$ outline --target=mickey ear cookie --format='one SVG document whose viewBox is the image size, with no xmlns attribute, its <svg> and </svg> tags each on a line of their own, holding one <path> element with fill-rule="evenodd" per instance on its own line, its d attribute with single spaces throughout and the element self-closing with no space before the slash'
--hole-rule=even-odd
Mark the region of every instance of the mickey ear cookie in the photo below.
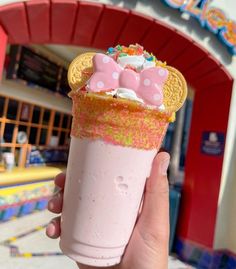
<svg viewBox="0 0 236 269">
<path fill-rule="evenodd" d="M 86 83 L 92 74 L 93 72 L 93 65 L 92 61 L 93 57 L 96 54 L 93 52 L 89 52 L 80 55 L 75 58 L 72 62 L 69 67 L 68 74 L 68 79 L 69 85 L 73 92 L 83 87 Z"/>
<path fill-rule="evenodd" d="M 184 102 L 187 96 L 187 85 L 185 80 L 182 74 L 176 69 L 170 66 L 165 66 L 169 73 L 167 80 L 164 85 L 163 92 L 164 98 L 163 102 L 166 109 L 171 112 L 175 112 L 180 109 Z M 84 86 L 91 76 L 93 72 L 93 64 L 92 59 L 96 53 L 92 52 L 88 52 L 80 55 L 73 60 L 69 67 L 68 74 L 68 80 L 70 87 L 72 91 L 76 91 Z"/>
<path fill-rule="evenodd" d="M 185 79 L 181 73 L 176 69 L 170 66 L 165 66 L 166 69 L 168 69 L 169 73 L 167 80 L 164 85 L 163 93 L 164 97 L 164 105 L 167 110 L 173 112 L 175 112 L 181 108 L 187 96 L 187 85 Z"/>
</svg>

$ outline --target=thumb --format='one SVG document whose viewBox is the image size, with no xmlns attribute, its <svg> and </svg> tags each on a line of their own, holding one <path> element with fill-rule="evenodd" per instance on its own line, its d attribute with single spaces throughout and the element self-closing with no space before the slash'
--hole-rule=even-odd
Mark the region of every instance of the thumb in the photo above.
<svg viewBox="0 0 236 269">
<path fill-rule="evenodd" d="M 155 158 L 153 162 L 151 174 L 148 180 L 147 180 L 142 211 L 137 223 L 137 227 L 140 233 L 147 243 L 148 243 L 153 247 L 157 249 L 162 249 L 164 253 L 168 254 L 169 234 L 169 189 L 167 177 L 167 169 L 169 164 L 170 158 L 169 154 L 165 152 L 160 152 Z"/>
</svg>

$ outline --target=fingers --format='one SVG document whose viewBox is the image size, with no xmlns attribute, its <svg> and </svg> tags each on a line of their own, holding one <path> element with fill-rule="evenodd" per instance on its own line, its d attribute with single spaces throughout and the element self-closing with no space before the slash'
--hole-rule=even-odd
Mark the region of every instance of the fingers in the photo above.
<svg viewBox="0 0 236 269">
<path fill-rule="evenodd" d="M 60 228 L 60 224 L 61 218 L 59 217 L 55 217 L 57 218 L 52 219 L 50 223 L 47 226 L 46 231 L 46 235 L 51 238 L 54 239 L 59 237 L 61 232 Z"/>
<path fill-rule="evenodd" d="M 61 213 L 62 209 L 63 201 L 63 195 L 62 191 L 60 191 L 56 194 L 49 200 L 48 205 L 48 210 L 52 212 L 52 213 L 56 213 L 57 214 Z"/>
<path fill-rule="evenodd" d="M 168 153 L 164 152 L 160 152 L 156 157 L 153 162 L 151 174 L 147 181 L 146 188 L 144 196 L 144 202 L 141 214 L 137 224 L 138 228 L 141 234 L 144 230 L 145 236 L 147 236 L 156 243 L 160 244 L 166 248 L 168 247 L 169 237 L 169 189 L 167 177 L 167 170 L 169 163 L 170 158 Z"/>
<path fill-rule="evenodd" d="M 55 185 L 59 188 L 59 192 L 56 194 L 49 200 L 48 205 L 48 210 L 52 212 L 53 213 L 57 213 L 55 214 L 61 213 L 62 209 L 63 199 L 63 192 L 65 181 L 65 174 L 63 173 L 61 173 L 55 177 L 54 181 Z"/>
<path fill-rule="evenodd" d="M 64 189 L 65 181 L 65 174 L 63 173 L 61 173 L 57 175 L 54 180 L 55 185 L 61 189 Z"/>
<path fill-rule="evenodd" d="M 63 199 L 63 192 L 65 181 L 65 175 L 66 174 L 62 173 L 58 175 L 57 175 L 54 180 L 55 185 L 60 189 L 49 201 L 48 204 L 48 210 L 52 212 L 57 214 L 61 213 L 62 209 Z M 57 238 L 59 237 L 61 232 L 60 229 L 60 223 L 61 217 L 57 217 L 53 219 L 52 219 L 50 223 L 47 225 L 46 232 L 47 236 L 51 238 Z"/>
</svg>

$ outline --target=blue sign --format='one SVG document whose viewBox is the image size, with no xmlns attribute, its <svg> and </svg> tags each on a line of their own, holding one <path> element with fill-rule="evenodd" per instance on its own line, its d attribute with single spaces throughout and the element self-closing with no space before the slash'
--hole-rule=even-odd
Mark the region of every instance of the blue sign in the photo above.
<svg viewBox="0 0 236 269">
<path fill-rule="evenodd" d="M 162 0 L 165 4 L 175 9 L 178 9 L 182 12 L 188 13 L 191 16 L 197 19 L 201 25 L 201 26 L 206 28 L 217 36 L 221 42 L 223 42 L 227 46 L 228 50 L 231 54 L 236 55 L 236 21 L 232 20 L 227 16 L 222 9 L 208 5 L 213 1 L 211 0 Z"/>
<path fill-rule="evenodd" d="M 202 153 L 210 155 L 223 155 L 224 150 L 225 138 L 225 134 L 220 132 L 212 132 L 208 131 L 210 132 L 203 132 L 202 136 L 201 151 Z"/>
</svg>

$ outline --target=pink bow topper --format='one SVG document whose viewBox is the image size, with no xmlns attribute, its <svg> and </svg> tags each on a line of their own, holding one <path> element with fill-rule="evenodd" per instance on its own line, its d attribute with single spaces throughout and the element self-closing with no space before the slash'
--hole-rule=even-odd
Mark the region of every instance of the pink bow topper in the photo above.
<svg viewBox="0 0 236 269">
<path fill-rule="evenodd" d="M 168 70 L 164 68 L 160 67 L 153 67 L 145 69 L 138 73 L 130 69 L 124 69 L 117 64 L 112 58 L 104 54 L 98 53 L 93 58 L 93 64 L 94 72 L 90 79 L 88 83 L 88 88 L 93 92 L 99 92 L 119 88 L 125 88 L 133 90 L 137 95 L 141 99 L 148 104 L 159 106 L 163 104 L 163 94 L 162 90 L 165 82 L 168 76 Z"/>
</svg>

